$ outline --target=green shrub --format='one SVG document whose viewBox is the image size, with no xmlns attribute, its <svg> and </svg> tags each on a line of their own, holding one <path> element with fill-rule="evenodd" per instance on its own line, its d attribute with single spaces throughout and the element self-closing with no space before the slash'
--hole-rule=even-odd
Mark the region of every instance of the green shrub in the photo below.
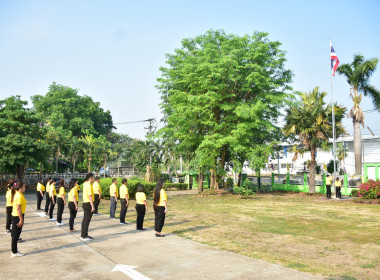
<svg viewBox="0 0 380 280">
<path fill-rule="evenodd" d="M 146 182 L 141 179 L 137 179 L 133 178 L 135 179 L 128 179 L 128 183 L 127 184 L 128 190 L 130 197 L 134 197 L 136 193 L 138 185 L 140 184 L 144 186 L 144 193 L 148 196 L 154 189 L 156 185 L 156 183 L 150 183 Z M 101 178 L 99 183 L 102 191 L 102 195 L 105 199 L 110 197 L 109 190 L 112 183 L 112 178 Z M 117 187 L 120 188 L 121 184 L 122 178 L 117 178 Z"/>
<path fill-rule="evenodd" d="M 254 194 L 254 193 L 251 189 L 247 189 L 243 187 L 241 187 L 235 186 L 233 189 L 234 194 L 241 195 L 243 199 L 244 198 L 248 198 L 248 196 Z"/>
<path fill-rule="evenodd" d="M 226 183 L 227 187 L 232 187 L 233 185 L 233 179 L 229 177 L 228 179 L 227 177 Z"/>
<path fill-rule="evenodd" d="M 358 194 L 359 190 L 355 189 L 356 190 L 352 190 L 350 196 L 353 197 L 358 197 L 359 195 Z"/>
<path fill-rule="evenodd" d="M 164 185 L 165 189 L 170 189 L 174 188 L 178 190 L 187 190 L 188 188 L 188 184 L 186 183 L 165 183 Z"/>
</svg>

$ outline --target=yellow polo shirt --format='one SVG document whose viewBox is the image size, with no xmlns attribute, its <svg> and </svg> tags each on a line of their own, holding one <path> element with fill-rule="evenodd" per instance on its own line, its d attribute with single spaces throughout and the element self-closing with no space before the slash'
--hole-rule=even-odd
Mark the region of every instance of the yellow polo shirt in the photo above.
<svg viewBox="0 0 380 280">
<path fill-rule="evenodd" d="M 326 185 L 331 185 L 332 178 L 333 177 L 330 176 L 326 177 Z"/>
<path fill-rule="evenodd" d="M 55 186 L 55 184 L 50 184 L 49 195 L 51 198 L 51 192 L 53 192 L 53 195 L 56 196 L 57 194 Z"/>
<path fill-rule="evenodd" d="M 135 199 L 136 197 L 136 204 L 144 204 L 144 201 L 146 201 L 146 196 L 144 192 L 136 192 Z"/>
<path fill-rule="evenodd" d="M 336 181 L 335 182 L 335 187 L 341 187 L 341 185 L 342 185 L 340 180 Z"/>
<path fill-rule="evenodd" d="M 76 201 L 78 201 L 78 197 L 77 186 L 74 187 L 69 191 L 68 196 L 68 201 L 70 202 L 74 202 L 74 196 L 76 199 Z"/>
<path fill-rule="evenodd" d="M 167 201 L 167 195 L 164 189 L 161 189 L 160 194 L 160 199 L 158 204 L 156 205 L 159 206 L 165 206 L 164 202 L 162 201 Z"/>
<path fill-rule="evenodd" d="M 21 205 L 22 214 L 24 214 L 26 209 L 27 202 L 23 194 L 17 191 L 14 197 L 12 213 L 12 217 L 13 216 L 17 217 L 18 216 L 17 205 Z"/>
<path fill-rule="evenodd" d="M 37 189 L 38 193 L 40 191 L 45 191 L 45 186 L 43 184 L 39 183 L 37 185 Z"/>
<path fill-rule="evenodd" d="M 99 190 L 101 195 L 102 193 L 102 189 L 101 191 L 100 185 L 99 183 L 95 181 L 93 184 L 93 188 L 94 194 L 98 194 Z"/>
<path fill-rule="evenodd" d="M 10 188 L 6 193 L 6 207 L 12 206 L 11 198 L 12 194 Z"/>
<path fill-rule="evenodd" d="M 90 202 L 89 197 L 91 194 L 93 200 L 94 198 L 94 194 L 92 185 L 88 182 L 84 182 L 86 183 L 83 183 L 83 202 L 86 203 Z"/>
<path fill-rule="evenodd" d="M 118 189 L 116 185 L 117 184 L 112 184 L 110 187 L 110 196 L 113 197 L 114 197 L 114 193 L 116 192 L 116 197 L 120 196 L 118 194 Z"/>
<path fill-rule="evenodd" d="M 60 187 L 59 190 L 59 197 L 62 198 L 66 195 L 66 192 L 64 187 Z"/>
<path fill-rule="evenodd" d="M 123 183 L 123 185 L 121 185 L 120 190 L 120 199 L 125 199 L 126 195 L 129 200 L 129 194 L 127 186 L 126 187 Z"/>
</svg>

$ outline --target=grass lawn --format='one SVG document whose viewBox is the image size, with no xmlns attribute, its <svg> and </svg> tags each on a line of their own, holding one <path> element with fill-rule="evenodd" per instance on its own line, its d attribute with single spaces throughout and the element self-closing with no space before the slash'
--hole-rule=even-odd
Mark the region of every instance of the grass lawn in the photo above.
<svg viewBox="0 0 380 280">
<path fill-rule="evenodd" d="M 257 195 L 249 199 L 242 199 L 238 196 L 231 195 L 213 196 L 180 195 L 169 197 L 167 216 L 163 232 L 176 234 L 180 236 L 236 253 L 256 258 L 306 272 L 318 274 L 336 279 L 380 279 L 380 205 L 357 204 L 350 201 L 328 201 L 321 197 L 302 194 L 286 194 L 274 193 Z M 144 227 L 154 227 L 154 216 L 151 199 L 148 203 L 149 210 L 145 218 Z M 135 203 L 133 199 L 128 210 L 126 221 L 136 223 Z M 102 200 L 100 212 L 109 214 L 109 201 Z"/>
</svg>

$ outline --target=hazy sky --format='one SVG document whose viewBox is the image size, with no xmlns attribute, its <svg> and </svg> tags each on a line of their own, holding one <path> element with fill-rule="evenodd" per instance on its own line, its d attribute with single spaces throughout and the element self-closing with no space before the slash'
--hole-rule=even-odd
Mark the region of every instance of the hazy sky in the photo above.
<svg viewBox="0 0 380 280">
<path fill-rule="evenodd" d="M 160 75 L 159 67 L 165 65 L 165 54 L 179 47 L 183 38 L 194 37 L 211 29 L 224 29 L 226 33 L 241 35 L 252 34 L 255 30 L 268 32 L 270 40 L 279 40 L 287 54 L 287 67 L 294 72 L 293 90 L 308 91 L 316 86 L 329 93 L 327 101 L 331 101 L 329 37 L 332 42 L 341 63 L 351 63 L 354 54 L 360 52 L 367 58 L 380 57 L 380 1 L 373 0 L 351 1 L 213 1 L 98 1 L 94 0 L 60 1 L 34 1 L 0 0 L 0 99 L 17 94 L 30 102 L 30 96 L 47 93 L 49 85 L 54 81 L 60 84 L 78 89 L 81 95 L 89 95 L 112 113 L 114 123 L 137 121 L 153 117 L 160 120 L 159 95 L 155 88 L 156 80 Z M 344 78 L 337 75 L 334 79 L 334 95 L 337 101 L 349 108 L 353 105 L 349 97 L 349 87 Z M 133 137 L 143 138 L 145 134 L 143 123 L 123 125 L 117 125 L 117 131 L 127 133 Z M 380 113 L 368 112 L 365 121 L 376 134 L 380 134 Z M 380 66 L 371 81 L 380 90 Z M 374 107 L 367 97 L 363 99 L 362 110 L 370 110 Z M 345 120 L 347 131 L 352 134 L 352 121 Z M 365 129 L 364 134 L 370 133 Z"/>
</svg>

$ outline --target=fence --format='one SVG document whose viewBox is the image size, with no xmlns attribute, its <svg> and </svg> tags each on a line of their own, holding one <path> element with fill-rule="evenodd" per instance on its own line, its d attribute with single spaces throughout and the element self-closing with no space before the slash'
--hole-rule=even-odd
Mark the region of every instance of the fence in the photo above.
<svg viewBox="0 0 380 280">
<path fill-rule="evenodd" d="M 284 191 L 303 192 L 309 192 L 308 177 L 306 173 L 302 175 L 293 175 L 289 174 L 272 174 L 272 190 Z M 342 195 L 350 195 L 353 189 L 357 189 L 360 184 L 362 183 L 362 179 L 359 177 L 349 177 L 347 174 L 339 176 L 342 178 L 344 183 L 341 191 Z M 326 175 L 324 174 L 322 175 L 316 175 L 315 180 L 315 187 L 316 193 L 326 193 Z"/>
</svg>

